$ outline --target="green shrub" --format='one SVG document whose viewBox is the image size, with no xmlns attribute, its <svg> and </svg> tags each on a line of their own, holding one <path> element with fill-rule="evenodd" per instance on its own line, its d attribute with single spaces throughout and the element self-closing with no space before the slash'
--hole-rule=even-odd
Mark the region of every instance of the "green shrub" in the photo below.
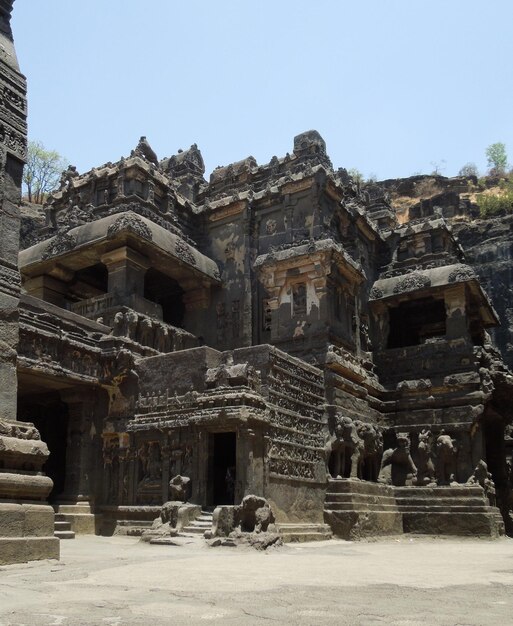
<svg viewBox="0 0 513 626">
<path fill-rule="evenodd" d="M 479 207 L 481 217 L 492 217 L 498 215 L 513 213 L 513 191 L 510 187 L 506 192 L 500 195 L 496 194 L 481 194 L 477 195 L 476 201 Z"/>
</svg>

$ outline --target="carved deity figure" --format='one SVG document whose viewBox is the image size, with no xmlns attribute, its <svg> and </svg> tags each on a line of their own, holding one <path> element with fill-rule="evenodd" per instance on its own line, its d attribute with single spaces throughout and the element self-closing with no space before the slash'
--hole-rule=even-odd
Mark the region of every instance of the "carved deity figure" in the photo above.
<svg viewBox="0 0 513 626">
<path fill-rule="evenodd" d="M 456 461 L 457 455 L 457 449 L 455 445 L 455 440 L 451 438 L 451 436 L 446 434 L 442 431 L 436 441 L 436 460 L 435 471 L 438 485 L 448 485 L 455 480 Z"/>
<path fill-rule="evenodd" d="M 483 489 L 488 499 L 491 506 L 496 506 L 496 491 L 494 482 L 491 474 L 488 470 L 487 464 L 484 460 L 480 460 L 476 466 L 473 473 L 466 483 L 468 485 L 480 485 Z"/>
<path fill-rule="evenodd" d="M 432 453 L 433 436 L 431 431 L 428 429 L 424 429 L 419 435 L 419 440 L 417 462 L 417 478 L 415 482 L 416 485 L 421 486 L 435 484 L 435 467 L 433 462 Z"/>
<path fill-rule="evenodd" d="M 360 462 L 359 477 L 368 480 L 375 482 L 378 480 L 381 464 L 381 460 L 383 452 L 383 439 L 380 428 L 376 425 L 359 422 L 357 426 L 358 434 L 363 441 L 363 454 Z"/>
<path fill-rule="evenodd" d="M 410 441 L 407 434 L 398 434 L 396 441 L 396 447 L 386 450 L 383 455 L 379 482 L 389 482 L 383 470 L 389 465 L 391 468 L 391 483 L 395 486 L 402 486 L 406 485 L 409 474 L 415 479 L 417 473 L 417 469 L 410 455 Z"/>
<path fill-rule="evenodd" d="M 325 449 L 327 465 L 327 470 L 333 478 L 341 478 L 346 474 L 353 479 L 358 479 L 358 472 L 364 452 L 364 443 L 358 434 L 357 425 L 350 417 L 337 417 L 336 423 L 331 436 L 326 445 Z M 350 457 L 349 468 L 346 467 Z"/>
</svg>

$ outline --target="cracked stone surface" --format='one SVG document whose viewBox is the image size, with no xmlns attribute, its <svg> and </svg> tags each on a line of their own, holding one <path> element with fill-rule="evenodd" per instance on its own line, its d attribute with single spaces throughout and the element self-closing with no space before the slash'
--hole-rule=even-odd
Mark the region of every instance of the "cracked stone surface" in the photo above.
<svg viewBox="0 0 513 626">
<path fill-rule="evenodd" d="M 208 548 L 201 539 L 178 538 L 179 546 L 154 546 L 126 537 L 79 536 L 75 541 L 61 542 L 62 561 L 44 561 L 0 567 L 0 625 L 52 625 L 103 624 L 111 626 L 207 623 L 250 624 L 273 622 L 284 624 L 419 625 L 491 625 L 511 623 L 513 611 L 513 540 L 433 540 L 411 537 L 368 543 L 333 541 L 288 545 L 267 553 L 244 548 Z"/>
</svg>

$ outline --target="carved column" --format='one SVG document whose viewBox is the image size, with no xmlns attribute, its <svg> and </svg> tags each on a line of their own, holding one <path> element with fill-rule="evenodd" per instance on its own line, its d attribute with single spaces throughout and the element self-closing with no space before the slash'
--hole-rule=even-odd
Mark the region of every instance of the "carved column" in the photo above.
<svg viewBox="0 0 513 626">
<path fill-rule="evenodd" d="M 171 477 L 169 472 L 170 466 L 170 454 L 171 450 L 168 437 L 165 434 L 161 446 L 161 456 L 162 478 L 162 502 L 164 503 L 168 501 L 169 491 L 169 482 Z"/>
<path fill-rule="evenodd" d="M 72 502 L 87 502 L 91 499 L 90 484 L 90 479 L 92 471 L 92 449 L 93 437 L 92 426 L 95 402 L 94 395 L 91 399 L 91 392 L 70 391 L 61 393 L 61 398 L 68 406 L 68 426 L 66 460 L 66 472 L 64 492 L 58 496 L 61 501 Z"/>
<path fill-rule="evenodd" d="M 445 299 L 446 316 L 446 339 L 469 338 L 467 314 L 466 313 L 466 296 L 464 284 L 459 284 L 446 290 L 444 295 Z"/>
<path fill-rule="evenodd" d="M 147 269 L 151 266 L 148 259 L 129 247 L 123 246 L 102 256 L 102 262 L 106 265 L 108 272 L 108 293 L 116 293 L 119 297 L 121 303 L 124 299 L 128 300 L 133 295 L 144 297 L 144 280 Z"/>
<path fill-rule="evenodd" d="M 3 0 L 0 4 L 0 91 L 10 94 L 0 105 L 0 361 L 0 485 L 0 564 L 21 562 L 33 559 L 59 558 L 59 540 L 54 537 L 54 511 L 45 501 L 52 487 L 52 480 L 42 474 L 41 469 L 49 454 L 46 444 L 40 441 L 36 428 L 16 425 L 17 397 L 17 375 L 16 371 L 20 278 L 17 264 L 20 225 L 19 208 L 23 166 L 26 158 L 26 82 L 19 68 L 14 48 L 10 22 L 13 0 Z"/>
</svg>

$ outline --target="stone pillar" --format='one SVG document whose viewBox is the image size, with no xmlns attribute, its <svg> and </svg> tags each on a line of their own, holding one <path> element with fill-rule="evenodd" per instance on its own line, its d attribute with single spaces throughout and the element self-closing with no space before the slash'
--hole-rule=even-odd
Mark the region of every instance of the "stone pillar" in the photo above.
<svg viewBox="0 0 513 626">
<path fill-rule="evenodd" d="M 123 246 L 102 256 L 101 260 L 106 266 L 108 270 L 108 292 L 117 294 L 122 304 L 125 299 L 128 304 L 132 295 L 144 297 L 144 280 L 146 271 L 150 267 L 150 263 L 148 259 L 129 247 Z"/>
<path fill-rule="evenodd" d="M 172 477 L 170 474 L 170 457 L 171 449 L 169 443 L 168 437 L 164 435 L 164 438 L 161 444 L 161 457 L 162 479 L 162 502 L 165 503 L 169 498 L 169 482 Z"/>
<path fill-rule="evenodd" d="M 459 284 L 446 290 L 444 295 L 446 312 L 446 336 L 448 340 L 462 338 L 469 339 L 468 323 L 466 311 L 466 296 L 464 284 Z"/>
<path fill-rule="evenodd" d="M 9 104 L 0 107 L 0 236 L 0 468 L 0 565 L 36 559 L 59 558 L 59 540 L 54 537 L 54 511 L 45 501 L 52 487 L 52 480 L 42 474 L 41 469 L 49 454 L 46 444 L 40 441 L 39 434 L 32 425 L 16 424 L 17 398 L 17 376 L 16 372 L 20 279 L 17 263 L 19 243 L 19 206 L 23 166 L 26 158 L 26 82 L 19 70 L 10 25 L 10 18 L 14 0 L 2 0 L 0 7 L 0 91 L 9 93 Z"/>
<path fill-rule="evenodd" d="M 66 459 L 66 472 L 64 492 L 58 495 L 60 502 L 89 502 L 91 497 L 90 488 L 90 480 L 93 469 L 91 456 L 93 439 L 92 429 L 95 400 L 94 396 L 89 390 L 82 392 L 74 391 L 61 393 L 61 398 L 68 406 L 68 425 Z"/>
<path fill-rule="evenodd" d="M 242 488 L 241 492 L 236 494 L 236 502 L 240 502 L 243 497 L 250 494 L 263 496 L 263 445 L 261 433 L 258 433 L 250 428 L 241 428 L 238 433 L 237 446 L 237 482 L 241 482 Z"/>
</svg>

